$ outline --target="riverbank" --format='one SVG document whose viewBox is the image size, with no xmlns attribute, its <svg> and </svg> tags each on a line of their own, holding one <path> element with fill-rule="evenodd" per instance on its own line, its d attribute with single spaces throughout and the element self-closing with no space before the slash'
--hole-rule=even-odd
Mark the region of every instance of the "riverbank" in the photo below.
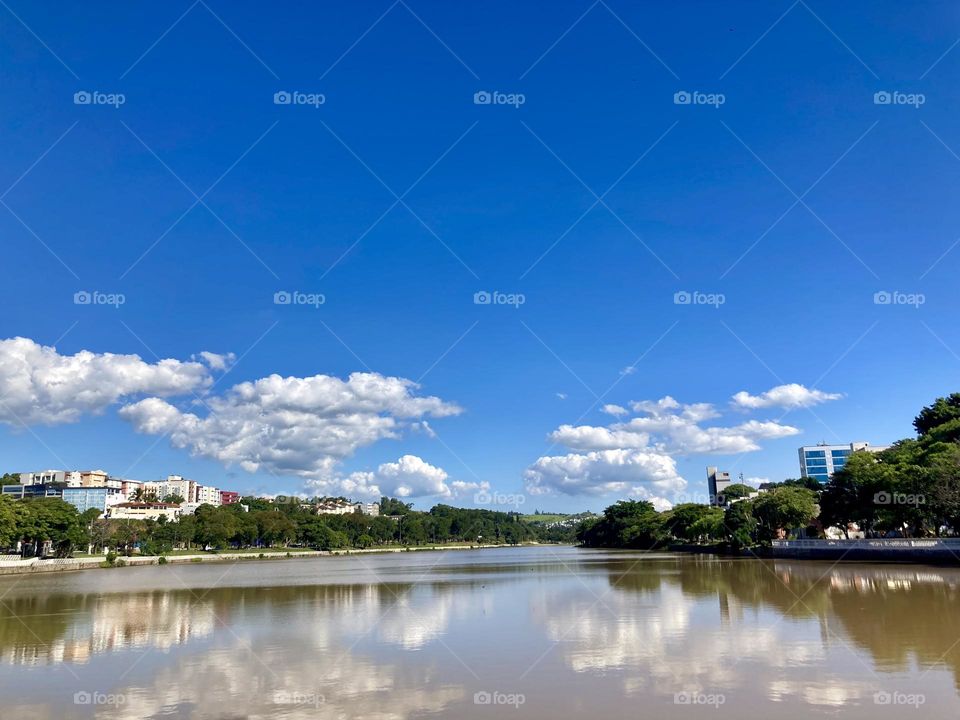
<svg viewBox="0 0 960 720">
<path fill-rule="evenodd" d="M 830 540 L 822 539 L 776 540 L 768 547 L 758 547 L 734 551 L 726 542 L 707 545 L 677 544 L 669 546 L 669 551 L 698 554 L 710 554 L 726 556 L 800 560 L 830 560 L 838 562 L 861 562 L 868 561 L 944 565 L 960 565 L 960 539 L 926 538 L 893 538 L 889 539 L 872 539 Z"/>
<path fill-rule="evenodd" d="M 156 556 L 118 556 L 113 565 L 108 565 L 106 556 L 88 556 L 68 558 L 0 560 L 0 576 L 27 573 L 59 572 L 170 564 L 249 561 L 264 561 L 297 558 L 391 553 L 509 548 L 544 545 L 537 543 L 482 545 L 462 543 L 458 544 L 392 547 L 356 548 L 325 551 L 310 550 L 252 551 L 215 553 L 201 552 L 194 554 L 175 554 Z"/>
</svg>

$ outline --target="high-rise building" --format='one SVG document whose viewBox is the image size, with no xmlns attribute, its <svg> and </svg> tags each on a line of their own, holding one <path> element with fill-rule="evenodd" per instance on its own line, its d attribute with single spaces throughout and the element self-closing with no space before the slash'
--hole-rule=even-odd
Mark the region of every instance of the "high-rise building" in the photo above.
<svg viewBox="0 0 960 720">
<path fill-rule="evenodd" d="M 719 471 L 717 467 L 711 466 L 707 468 L 708 490 L 711 504 L 716 505 L 721 504 L 723 491 L 728 487 L 733 484 L 729 472 L 723 471 Z"/>
<path fill-rule="evenodd" d="M 871 445 L 866 442 L 860 441 L 842 445 L 828 445 L 824 443 L 813 446 L 806 446 L 798 448 L 801 476 L 814 478 L 822 483 L 826 483 L 835 471 L 842 469 L 845 465 L 848 457 L 854 452 L 863 450 L 871 452 L 878 452 L 888 449 L 889 445 Z"/>
</svg>

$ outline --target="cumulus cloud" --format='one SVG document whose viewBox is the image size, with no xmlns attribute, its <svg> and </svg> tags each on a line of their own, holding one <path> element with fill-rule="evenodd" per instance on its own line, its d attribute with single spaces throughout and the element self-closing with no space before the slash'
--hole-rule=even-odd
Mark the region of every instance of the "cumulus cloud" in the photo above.
<svg viewBox="0 0 960 720">
<path fill-rule="evenodd" d="M 458 414 L 462 409 L 437 397 L 417 395 L 418 386 L 410 380 L 373 373 L 352 373 L 347 380 L 321 374 L 305 378 L 274 375 L 233 386 L 222 395 L 209 397 L 204 403 L 209 411 L 203 416 L 183 410 L 156 396 L 122 407 L 119 415 L 132 424 L 136 431 L 148 434 L 169 434 L 173 447 L 189 449 L 193 455 L 215 459 L 229 466 L 235 464 L 249 472 L 263 471 L 277 475 L 297 476 L 306 480 L 333 479 L 337 464 L 360 448 L 388 438 L 399 438 L 407 428 L 428 429 L 422 424 L 425 416 L 442 417 Z"/>
<path fill-rule="evenodd" d="M 236 358 L 235 353 L 219 354 L 206 351 L 201 351 L 198 356 L 210 367 L 215 370 L 225 370 L 233 364 Z"/>
<path fill-rule="evenodd" d="M 41 345 L 28 338 L 16 337 L 0 341 L 0 422 L 12 425 L 53 425 L 76 422 L 85 414 L 99 414 L 113 404 L 138 396 L 147 395 L 163 397 L 203 392 L 212 384 L 210 369 L 222 369 L 205 357 L 205 362 L 164 359 L 151 364 L 135 354 L 96 353 L 84 350 L 72 355 L 61 355 L 55 347 Z M 226 360 L 227 356 L 203 353 L 201 355 Z"/>
<path fill-rule="evenodd" d="M 626 415 L 630 412 L 627 409 L 619 405 L 613 404 L 606 404 L 602 406 L 601 411 L 607 414 L 614 416 L 619 416 Z"/>
<path fill-rule="evenodd" d="M 645 450 L 609 449 L 539 458 L 525 473 L 526 489 L 533 496 L 558 492 L 563 494 L 599 496 L 614 493 L 669 503 L 665 496 L 681 492 L 686 486 L 686 481 L 678 474 L 675 459 L 653 448 Z"/>
<path fill-rule="evenodd" d="M 815 389 L 808 389 L 803 385 L 795 383 L 778 385 L 759 395 L 752 395 L 746 391 L 741 391 L 732 396 L 732 404 L 736 407 L 742 409 L 762 409 L 775 407 L 787 409 L 803 408 L 842 398 L 842 393 L 829 393 Z"/>
<path fill-rule="evenodd" d="M 489 484 L 458 481 L 447 482 L 449 476 L 443 469 L 432 465 L 415 455 L 404 455 L 396 461 L 381 464 L 376 471 L 354 472 L 345 477 L 330 477 L 307 481 L 307 486 L 316 494 L 326 495 L 340 493 L 355 497 L 376 498 L 387 496 L 406 499 L 429 496 L 450 499 L 489 488 Z"/>
<path fill-rule="evenodd" d="M 557 493 L 571 495 L 626 495 L 650 500 L 662 508 L 685 489 L 687 483 L 677 470 L 675 457 L 696 454 L 734 454 L 759 450 L 761 441 L 788 437 L 800 433 L 797 428 L 771 421 L 750 420 L 732 425 L 706 425 L 721 415 L 711 403 L 683 404 L 669 396 L 657 400 L 632 402 L 630 406 L 638 416 L 627 419 L 622 416 L 629 413 L 619 405 L 603 408 L 618 420 L 607 426 L 561 425 L 548 436 L 549 441 L 573 451 L 567 454 L 541 457 L 525 471 L 526 488 L 532 494 Z"/>
</svg>

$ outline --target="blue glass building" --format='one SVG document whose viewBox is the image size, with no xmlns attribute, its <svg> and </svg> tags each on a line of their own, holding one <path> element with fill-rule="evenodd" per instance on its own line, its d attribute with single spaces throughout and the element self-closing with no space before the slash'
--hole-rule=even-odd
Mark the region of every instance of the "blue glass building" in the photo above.
<svg viewBox="0 0 960 720">
<path fill-rule="evenodd" d="M 890 446 L 873 446 L 866 442 L 855 442 L 844 445 L 830 445 L 822 444 L 814 446 L 806 446 L 799 448 L 799 457 L 801 473 L 801 477 L 811 477 L 822 483 L 826 483 L 835 471 L 842 469 L 845 465 L 848 457 L 854 452 L 862 450 L 873 452 L 879 452 L 888 448 Z"/>
</svg>

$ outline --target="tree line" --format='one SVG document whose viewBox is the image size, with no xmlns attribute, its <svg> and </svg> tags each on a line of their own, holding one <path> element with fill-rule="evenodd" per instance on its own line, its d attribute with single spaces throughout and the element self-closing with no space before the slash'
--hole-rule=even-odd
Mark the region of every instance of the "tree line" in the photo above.
<svg viewBox="0 0 960 720">
<path fill-rule="evenodd" d="M 754 498 L 755 489 L 737 484 L 725 489 L 722 506 L 686 503 L 660 513 L 647 501 L 621 501 L 607 508 L 599 519 L 583 523 L 577 530 L 577 540 L 585 546 L 651 548 L 680 542 L 723 543 L 735 548 L 766 544 L 776 538 L 794 535 L 801 529 L 806 537 L 823 537 L 825 528 L 837 527 L 848 537 L 853 528 L 871 537 L 897 536 L 908 537 L 954 536 L 960 533 L 960 393 L 954 393 L 923 408 L 913 421 L 916 437 L 899 440 L 883 452 L 859 451 L 850 454 L 843 468 L 835 471 L 828 482 L 822 485 L 810 478 L 788 480 L 770 486 Z"/>
<path fill-rule="evenodd" d="M 20 542 L 30 554 L 39 554 L 47 542 L 52 545 L 54 554 L 62 558 L 89 546 L 95 553 L 109 549 L 118 553 L 159 555 L 179 549 L 203 549 L 222 550 L 247 548 L 296 547 L 327 550 L 395 545 L 414 546 L 432 543 L 467 542 L 482 544 L 516 544 L 532 541 L 572 541 L 572 531 L 543 528 L 525 521 L 520 514 L 437 505 L 427 512 L 413 510 L 411 505 L 392 498 L 381 498 L 381 516 L 352 513 L 340 515 L 316 515 L 312 502 L 295 498 L 280 498 L 276 501 L 244 496 L 240 503 L 222 506 L 200 505 L 193 515 L 184 515 L 174 522 L 164 518 L 139 520 L 100 518 L 96 509 L 80 514 L 73 505 L 55 497 L 14 500 L 0 496 L 0 547 L 12 548 Z"/>
</svg>

